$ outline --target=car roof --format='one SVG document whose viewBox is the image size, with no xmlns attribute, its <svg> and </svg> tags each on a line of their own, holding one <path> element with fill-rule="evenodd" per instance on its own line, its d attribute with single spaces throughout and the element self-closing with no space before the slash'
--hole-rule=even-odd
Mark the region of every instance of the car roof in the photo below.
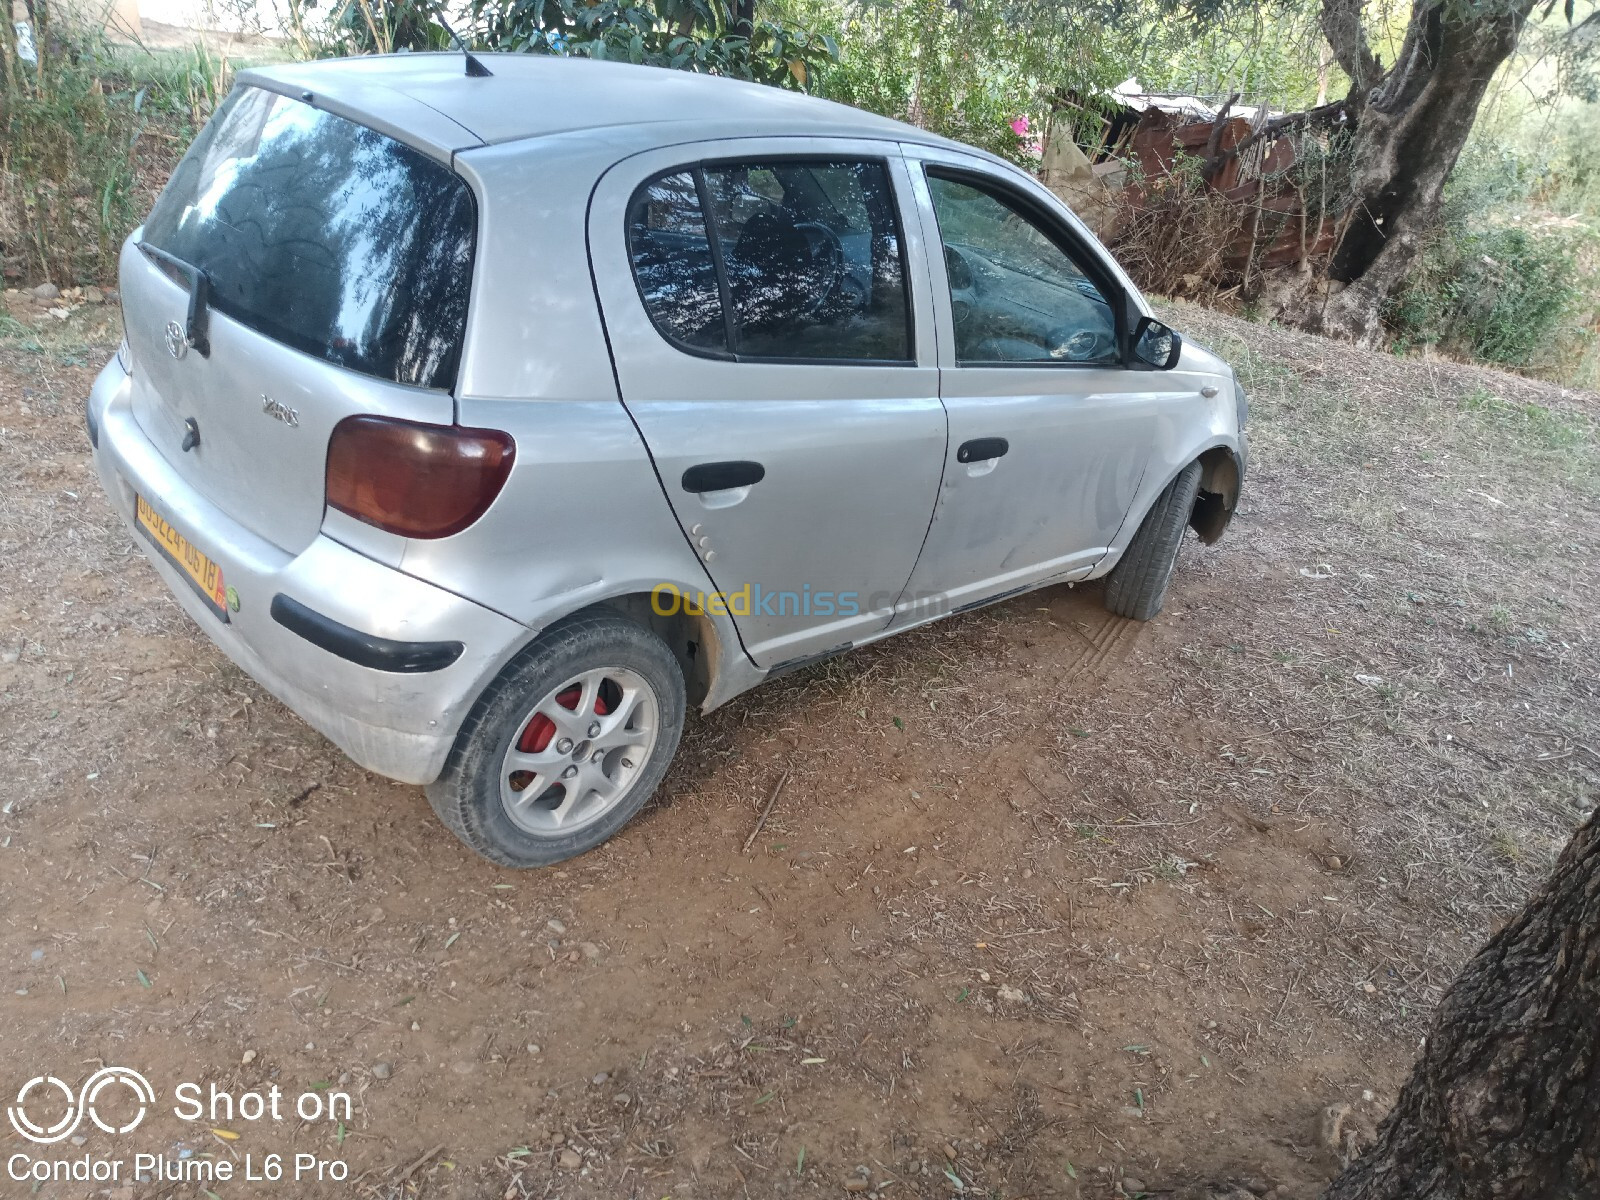
<svg viewBox="0 0 1600 1200">
<path fill-rule="evenodd" d="M 492 76 L 467 76 L 461 52 L 442 52 L 350 57 L 240 71 L 239 81 L 294 95 L 439 153 L 574 131 L 672 124 L 674 134 L 693 138 L 696 124 L 720 136 L 734 120 L 754 136 L 771 133 L 874 138 L 956 145 L 915 127 L 859 109 L 780 88 L 678 70 L 540 54 L 476 53 Z"/>
</svg>

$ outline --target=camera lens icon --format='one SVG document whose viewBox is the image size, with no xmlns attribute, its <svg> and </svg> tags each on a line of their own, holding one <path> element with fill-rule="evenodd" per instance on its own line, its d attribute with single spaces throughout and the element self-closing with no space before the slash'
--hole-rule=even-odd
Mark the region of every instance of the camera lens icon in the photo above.
<svg viewBox="0 0 1600 1200">
<path fill-rule="evenodd" d="M 140 1124 L 155 1101 L 154 1089 L 144 1077 L 131 1069 L 120 1067 L 104 1067 L 87 1078 L 76 1095 L 68 1084 L 53 1075 L 37 1076 L 23 1085 L 7 1114 L 13 1128 L 23 1137 L 37 1144 L 45 1145 L 57 1143 L 71 1136 L 80 1126 L 85 1116 L 98 1128 L 109 1134 L 124 1134 L 132 1131 Z M 102 1117 L 97 1106 L 106 1090 L 114 1086 L 127 1087 L 133 1094 L 136 1106 L 133 1114 L 121 1125 L 109 1122 Z M 53 1123 L 47 1125 L 30 1117 L 28 1107 L 31 1097 L 36 1108 L 40 1106 L 49 1089 L 57 1090 L 66 1100 L 66 1111 Z"/>
</svg>

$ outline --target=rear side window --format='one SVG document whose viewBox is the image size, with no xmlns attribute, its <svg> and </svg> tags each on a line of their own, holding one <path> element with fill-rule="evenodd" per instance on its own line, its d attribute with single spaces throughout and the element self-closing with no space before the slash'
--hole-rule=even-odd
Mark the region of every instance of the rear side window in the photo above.
<svg viewBox="0 0 1600 1200">
<path fill-rule="evenodd" d="M 690 348 L 726 352 L 727 336 L 719 282 L 699 202 L 695 176 L 686 171 L 652 180 L 635 195 L 629 216 L 633 266 L 637 285 L 655 323 L 667 337 Z"/>
<path fill-rule="evenodd" d="M 659 331 L 683 349 L 743 360 L 909 362 L 911 341 L 902 241 L 886 167 L 880 161 L 781 161 L 709 164 L 656 177 L 639 189 L 629 207 L 629 248 L 642 299 Z"/>
<path fill-rule="evenodd" d="M 261 333 L 337 365 L 396 383 L 447 389 L 454 385 L 466 319 L 476 225 L 472 194 L 464 181 L 440 164 L 396 140 L 293 99 L 248 86 L 232 92 L 180 163 L 144 227 L 144 241 L 206 272 L 213 307 Z"/>
</svg>

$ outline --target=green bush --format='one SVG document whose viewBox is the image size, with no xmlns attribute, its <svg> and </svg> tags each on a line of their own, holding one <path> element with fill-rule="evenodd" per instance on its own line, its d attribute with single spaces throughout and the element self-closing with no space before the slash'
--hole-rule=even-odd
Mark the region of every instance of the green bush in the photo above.
<svg viewBox="0 0 1600 1200">
<path fill-rule="evenodd" d="M 1462 230 L 1444 227 L 1429 246 L 1422 265 L 1398 299 L 1392 318 L 1405 344 L 1437 344 L 1469 354 L 1477 360 L 1514 368 L 1533 369 L 1550 366 L 1563 337 L 1569 337 L 1583 290 L 1579 281 L 1578 250 L 1592 235 L 1561 229 L 1548 231 L 1505 225 Z"/>
<path fill-rule="evenodd" d="M 2 22 L 4 70 L 0 86 L 0 242 L 6 276 L 28 283 L 46 279 L 61 285 L 107 278 L 113 271 L 118 245 L 134 222 L 134 147 L 143 124 L 142 97 L 101 77 L 96 49 L 46 19 L 40 21 L 37 63 L 20 59 L 10 22 Z"/>
<path fill-rule="evenodd" d="M 1552 183 L 1550 163 L 1504 144 L 1478 144 L 1469 148 L 1449 181 L 1441 223 L 1426 247 L 1420 264 L 1388 313 L 1400 347 L 1432 345 L 1488 363 L 1569 379 L 1590 359 L 1594 336 L 1583 321 L 1597 282 L 1587 265 L 1596 248 L 1596 235 L 1586 225 L 1540 215 L 1528 202 Z"/>
<path fill-rule="evenodd" d="M 186 50 L 151 50 L 109 44 L 101 34 L 62 20 L 45 0 L 34 0 L 36 61 L 21 59 L 14 27 L 0 22 L 0 264 L 8 281 L 29 285 L 45 280 L 61 286 L 111 281 L 122 241 L 141 218 L 181 152 L 231 85 L 232 71 L 226 56 L 210 53 L 199 43 Z"/>
</svg>

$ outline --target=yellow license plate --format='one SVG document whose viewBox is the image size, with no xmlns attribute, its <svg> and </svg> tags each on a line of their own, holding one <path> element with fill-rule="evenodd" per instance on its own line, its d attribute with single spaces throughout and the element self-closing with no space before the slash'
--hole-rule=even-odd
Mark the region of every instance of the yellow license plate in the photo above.
<svg viewBox="0 0 1600 1200">
<path fill-rule="evenodd" d="M 227 591 L 221 569 L 182 535 L 140 496 L 136 496 L 136 517 L 139 525 L 163 553 L 189 577 L 201 595 L 224 622 L 228 620 Z"/>
</svg>

